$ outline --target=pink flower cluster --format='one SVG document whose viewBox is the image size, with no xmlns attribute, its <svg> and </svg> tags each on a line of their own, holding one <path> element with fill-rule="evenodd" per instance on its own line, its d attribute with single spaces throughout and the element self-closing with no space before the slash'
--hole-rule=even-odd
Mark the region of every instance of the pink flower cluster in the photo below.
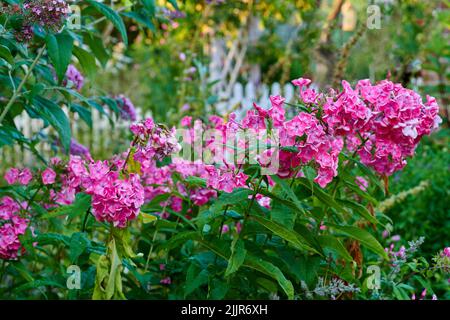
<svg viewBox="0 0 450 320">
<path fill-rule="evenodd" d="M 28 185 L 31 181 L 33 177 L 31 172 L 29 168 L 25 168 L 21 170 L 16 168 L 11 168 L 9 169 L 8 169 L 4 177 L 8 184 L 14 184 L 18 182 L 22 185 Z"/>
<path fill-rule="evenodd" d="M 0 259 L 11 260 L 17 259 L 21 246 L 19 236 L 25 234 L 27 228 L 30 221 L 20 215 L 21 205 L 26 206 L 26 203 L 22 204 L 17 203 L 11 197 L 4 197 L 0 199 Z"/>
<path fill-rule="evenodd" d="M 135 140 L 138 146 L 138 150 L 135 154 L 135 159 L 141 162 L 147 161 L 151 161 L 154 159 L 161 160 L 173 153 L 180 151 L 181 147 L 175 135 L 175 128 L 170 130 L 160 125 L 154 123 L 153 119 L 149 118 L 144 121 L 130 126 L 130 129 L 135 136 Z"/>
<path fill-rule="evenodd" d="M 92 195 L 92 212 L 98 221 L 112 222 L 115 227 L 122 228 L 126 226 L 127 222 L 137 217 L 144 202 L 144 189 L 137 174 L 131 174 L 126 178 L 121 179 L 119 169 L 113 170 L 112 165 L 105 161 L 90 162 L 87 166 L 81 158 L 76 157 L 72 157 L 69 163 L 69 177 L 72 187 L 79 186 L 83 192 Z"/>
<path fill-rule="evenodd" d="M 327 98 L 323 106 L 324 115 L 323 119 L 332 133 L 336 136 L 340 136 L 346 138 L 347 149 L 356 149 L 361 158 L 362 163 L 374 168 L 377 172 L 388 176 L 406 166 L 406 158 L 412 156 L 417 145 L 421 138 L 436 129 L 442 120 L 438 114 L 439 108 L 434 98 L 427 96 L 426 102 L 423 102 L 419 94 L 398 84 L 385 80 L 373 85 L 367 80 L 360 80 L 353 90 L 348 82 L 342 81 L 343 91 L 339 93 L 334 92 Z"/>
</svg>

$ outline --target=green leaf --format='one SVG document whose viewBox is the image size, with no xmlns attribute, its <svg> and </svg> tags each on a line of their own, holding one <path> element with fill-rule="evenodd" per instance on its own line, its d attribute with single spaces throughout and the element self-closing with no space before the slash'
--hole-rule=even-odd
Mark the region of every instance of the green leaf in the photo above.
<svg viewBox="0 0 450 320">
<path fill-rule="evenodd" d="M 287 280 L 279 268 L 275 266 L 271 263 L 259 258 L 254 257 L 247 253 L 244 262 L 242 266 L 256 270 L 271 277 L 277 281 L 280 286 L 285 292 L 289 299 L 293 299 L 294 295 L 294 290 L 291 282 Z M 228 247 L 228 242 L 220 241 L 205 241 L 198 237 L 197 240 L 201 244 L 219 256 L 228 261 L 231 254 L 230 253 Z"/>
<path fill-rule="evenodd" d="M 353 260 L 353 259 L 344 246 L 338 239 L 330 235 L 323 235 L 318 237 L 318 240 L 320 244 L 324 249 L 328 249 L 330 250 L 344 259 L 350 262 Z"/>
<path fill-rule="evenodd" d="M 151 16 L 153 16 L 155 15 L 156 7 L 155 0 L 142 0 L 144 6 L 148 11 Z"/>
<path fill-rule="evenodd" d="M 186 283 L 185 288 L 184 296 L 186 297 L 201 286 L 207 283 L 209 278 L 209 274 L 207 269 L 203 269 L 202 271 L 198 272 L 198 268 L 193 262 L 187 273 Z"/>
<path fill-rule="evenodd" d="M 225 272 L 225 277 L 227 277 L 238 270 L 243 263 L 245 259 L 246 255 L 246 252 L 243 241 L 237 238 L 236 239 L 232 244 L 231 253 L 231 254 L 226 271 Z"/>
<path fill-rule="evenodd" d="M 272 175 L 271 178 L 278 184 L 276 185 L 280 185 L 283 190 L 294 203 L 300 212 L 305 213 L 305 211 L 301 203 L 286 180 L 282 179 L 276 175 Z"/>
<path fill-rule="evenodd" d="M 255 220 L 262 225 L 275 234 L 288 242 L 298 249 L 303 250 L 309 251 L 317 254 L 321 253 L 312 247 L 310 243 L 302 236 L 296 232 L 292 230 L 290 230 L 279 224 L 262 217 L 256 216 L 251 216 L 251 219 Z"/>
<path fill-rule="evenodd" d="M 170 238 L 164 245 L 167 249 L 168 250 L 170 250 L 183 244 L 187 241 L 190 240 L 196 240 L 199 236 L 197 232 L 195 231 L 184 231 L 186 232 L 181 232 Z"/>
<path fill-rule="evenodd" d="M 92 128 L 92 111 L 83 106 L 78 104 L 71 104 L 70 109 L 71 107 L 71 111 L 76 112 L 77 112 L 81 119 L 91 128 Z"/>
<path fill-rule="evenodd" d="M 155 26 L 151 20 L 149 19 L 147 15 L 136 12 L 125 12 L 120 14 L 122 14 L 122 15 L 133 19 L 137 22 L 141 24 L 146 27 L 153 32 L 156 32 L 156 30 Z"/>
<path fill-rule="evenodd" d="M 42 219 L 47 219 L 56 217 L 64 215 L 68 215 L 72 218 L 86 213 L 86 211 L 90 208 L 91 202 L 91 196 L 83 193 L 77 194 L 74 202 L 70 205 L 62 206 L 58 207 L 51 211 L 45 214 L 40 217 Z"/>
<path fill-rule="evenodd" d="M 332 224 L 326 224 L 331 227 L 345 234 L 350 237 L 355 239 L 359 241 L 369 249 L 382 257 L 387 260 L 388 258 L 386 253 L 380 243 L 368 232 L 360 228 L 353 226 L 343 226 Z"/>
<path fill-rule="evenodd" d="M 225 206 L 230 205 L 239 204 L 243 202 L 248 202 L 249 200 L 249 196 L 253 194 L 253 191 L 249 189 L 243 188 L 239 188 L 234 190 L 230 193 L 225 193 L 221 194 L 210 208 L 211 213 L 212 212 L 218 213 L 222 213 Z"/>
<path fill-rule="evenodd" d="M 322 203 L 338 211 L 339 212 L 346 213 L 346 212 L 345 208 L 335 201 L 332 196 L 326 193 L 322 188 L 318 187 L 314 184 L 311 186 L 310 182 L 307 179 L 303 178 L 299 178 L 296 180 L 300 183 L 299 184 L 306 188 L 311 190 L 312 194 Z"/>
<path fill-rule="evenodd" d="M 344 206 L 348 208 L 352 209 L 352 211 L 360 215 L 360 216 L 364 218 L 368 221 L 374 224 L 378 224 L 379 222 L 368 210 L 367 208 L 362 205 L 349 200 L 343 199 L 337 199 L 338 202 Z"/>
<path fill-rule="evenodd" d="M 178 3 L 177 5 L 177 0 L 168 0 L 169 3 L 173 5 L 173 7 L 177 10 L 179 10 Z"/>
<path fill-rule="evenodd" d="M 56 245 L 63 244 L 64 246 L 68 246 L 70 242 L 70 238 L 67 236 L 59 234 L 53 233 L 42 233 L 44 234 L 39 234 L 34 238 L 29 241 L 37 242 L 39 246 L 50 244 Z"/>
<path fill-rule="evenodd" d="M 52 125 L 58 133 L 63 147 L 68 152 L 70 147 L 71 135 L 71 130 L 69 120 L 63 110 L 56 104 L 52 101 L 39 96 L 33 99 L 33 104 L 36 108 L 33 109 L 40 117 Z"/>
<path fill-rule="evenodd" d="M 15 64 L 14 63 L 14 59 L 8 47 L 1 45 L 0 46 L 0 57 L 4 59 L 11 65 Z"/>
<path fill-rule="evenodd" d="M 284 274 L 282 273 L 280 269 L 271 263 L 261 259 L 249 256 L 248 255 L 245 261 L 245 266 L 256 270 L 271 277 L 277 281 L 280 286 L 284 291 L 289 299 L 292 300 L 294 297 L 294 290 L 293 286 L 291 282 L 285 278 Z"/>
<path fill-rule="evenodd" d="M 46 39 L 47 49 L 48 54 L 53 65 L 59 81 L 62 81 L 64 77 L 71 59 L 73 46 L 73 39 L 70 35 L 64 34 L 58 34 L 54 35 L 52 34 L 48 34 Z"/>
<path fill-rule="evenodd" d="M 86 33 L 84 37 L 84 40 L 103 67 L 105 67 L 110 57 L 109 53 L 108 52 L 104 46 L 101 38 L 94 35 L 90 33 Z"/>
<path fill-rule="evenodd" d="M 70 252 L 69 257 L 72 263 L 75 263 L 79 256 L 89 247 L 91 242 L 90 241 L 87 237 L 87 233 L 77 232 L 73 234 L 70 240 L 69 248 L 70 246 Z"/>
<path fill-rule="evenodd" d="M 385 189 L 378 176 L 370 169 L 359 161 L 348 156 L 344 154 L 345 157 L 349 160 L 355 163 L 362 172 L 362 173 L 368 177 L 370 181 L 376 185 L 383 193 L 385 193 Z"/>
<path fill-rule="evenodd" d="M 150 214 L 142 212 L 141 211 L 140 216 L 144 224 L 152 223 L 153 222 L 158 220 L 158 217 L 155 215 Z"/>
<path fill-rule="evenodd" d="M 88 77 L 92 77 L 95 75 L 97 67 L 96 65 L 96 61 L 94 55 L 81 48 L 77 46 L 75 46 L 73 50 L 74 55 L 76 56 L 83 70 Z"/>
<path fill-rule="evenodd" d="M 120 33 L 122 37 L 122 39 L 126 46 L 128 45 L 128 39 L 125 25 L 122 19 L 118 13 L 108 6 L 102 3 L 98 2 L 94 0 L 87 0 L 88 3 L 96 9 L 102 14 L 109 20 L 112 22 L 112 23 Z"/>
<path fill-rule="evenodd" d="M 113 299 L 126 299 L 122 291 L 122 284 L 121 273 L 123 266 L 119 255 L 117 251 L 115 240 L 113 237 L 108 246 L 108 254 L 100 257 L 97 263 L 97 271 L 94 289 L 92 298 L 95 300 L 104 299 L 108 300 Z"/>
</svg>

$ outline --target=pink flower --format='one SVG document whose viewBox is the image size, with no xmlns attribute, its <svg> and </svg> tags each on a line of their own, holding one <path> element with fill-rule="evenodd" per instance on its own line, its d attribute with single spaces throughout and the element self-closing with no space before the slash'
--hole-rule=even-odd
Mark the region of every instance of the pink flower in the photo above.
<svg viewBox="0 0 450 320">
<path fill-rule="evenodd" d="M 51 168 L 47 168 L 42 172 L 41 177 L 42 175 L 42 181 L 44 185 L 52 184 L 55 182 L 56 174 Z"/>
<path fill-rule="evenodd" d="M 227 225 L 223 225 L 221 231 L 222 234 L 228 233 L 229 231 L 229 226 Z"/>
<path fill-rule="evenodd" d="M 364 178 L 360 176 L 357 176 L 355 180 L 355 182 L 359 187 L 362 191 L 367 191 L 367 188 L 369 184 L 367 180 Z"/>
<path fill-rule="evenodd" d="M 11 168 L 9 169 L 8 169 L 4 177 L 8 184 L 13 184 L 17 182 L 20 172 L 20 170 L 16 168 Z"/>
<path fill-rule="evenodd" d="M 291 81 L 293 85 L 300 87 L 307 86 L 311 83 L 311 80 L 309 79 L 303 78 L 299 78 Z"/>
<path fill-rule="evenodd" d="M 169 277 L 167 277 L 160 280 L 161 285 L 162 284 L 170 285 L 171 283 L 171 278 Z"/>
<path fill-rule="evenodd" d="M 181 119 L 181 125 L 184 126 L 189 127 L 191 126 L 192 118 L 191 116 L 186 116 Z"/>
<path fill-rule="evenodd" d="M 19 175 L 18 178 L 19 183 L 23 185 L 28 185 L 32 179 L 33 178 L 30 169 L 26 168 L 22 170 Z"/>
</svg>

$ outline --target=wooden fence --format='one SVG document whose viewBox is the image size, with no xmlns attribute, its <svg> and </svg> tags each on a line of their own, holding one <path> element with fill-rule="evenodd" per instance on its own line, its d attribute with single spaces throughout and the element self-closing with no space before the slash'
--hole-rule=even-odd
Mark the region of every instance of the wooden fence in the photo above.
<svg viewBox="0 0 450 320">
<path fill-rule="evenodd" d="M 127 137 L 130 121 L 118 120 L 112 126 L 107 117 L 101 115 L 98 110 L 92 108 L 92 128 L 89 128 L 84 122 L 79 119 L 78 114 L 71 114 L 71 123 L 72 135 L 75 140 L 89 148 L 91 153 L 95 158 L 100 157 L 106 157 L 119 152 L 126 150 L 129 142 Z M 272 95 L 282 94 L 290 102 L 294 96 L 295 92 L 294 86 L 287 84 L 282 87 L 279 83 L 275 83 L 270 86 L 264 85 L 257 87 L 251 83 L 243 84 L 239 83 L 235 83 L 228 97 L 223 93 L 219 93 L 220 101 L 216 106 L 219 114 L 225 114 L 232 110 L 236 112 L 238 118 L 242 118 L 248 109 L 252 108 L 253 101 L 264 107 L 270 106 L 269 96 Z M 23 114 L 15 118 L 15 123 L 18 128 L 27 138 L 31 138 L 37 135 L 41 135 L 41 142 L 37 145 L 37 149 L 44 158 L 48 159 L 53 156 L 57 155 L 58 150 L 54 143 L 47 138 L 52 134 L 51 128 L 44 128 L 43 120 L 30 118 L 25 112 Z M 13 146 L 6 146 L 0 149 L 0 158 L 1 162 L 0 175 L 10 166 L 15 166 L 19 167 L 32 165 L 38 163 L 35 156 L 29 151 L 17 145 Z M 138 108 L 137 113 L 138 121 L 152 115 L 149 111 L 144 114 L 142 110 Z"/>
</svg>

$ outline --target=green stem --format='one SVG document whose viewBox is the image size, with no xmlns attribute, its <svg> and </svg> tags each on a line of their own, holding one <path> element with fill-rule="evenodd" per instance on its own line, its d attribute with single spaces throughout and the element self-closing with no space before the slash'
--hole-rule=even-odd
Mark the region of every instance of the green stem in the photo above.
<svg viewBox="0 0 450 320">
<path fill-rule="evenodd" d="M 250 211 L 257 195 L 260 189 L 261 184 L 264 176 L 262 175 L 261 175 L 257 183 L 249 205 L 244 215 L 244 220 L 241 231 L 239 235 L 243 234 L 244 229 L 245 227 L 245 223 L 250 213 Z"/>
<path fill-rule="evenodd" d="M 147 258 L 146 263 L 144 270 L 144 273 L 146 273 L 148 269 L 150 258 L 151 255 L 153 251 L 154 244 L 157 234 L 158 229 L 156 228 L 154 232 L 152 240 L 152 244 L 151 244 Z"/>
<path fill-rule="evenodd" d="M 82 227 L 82 232 L 84 233 L 86 229 L 86 226 L 90 211 L 91 207 L 89 207 L 86 211 Z"/>
<path fill-rule="evenodd" d="M 32 73 L 33 70 L 37 64 L 43 53 L 45 49 L 46 45 L 44 43 L 44 45 L 40 50 L 38 54 L 31 65 L 21 82 L 18 87 L 14 92 L 12 97 L 11 98 L 3 111 L 0 116 L 0 124 L 2 123 L 6 115 L 16 100 L 20 93 L 24 85 Z"/>
</svg>

